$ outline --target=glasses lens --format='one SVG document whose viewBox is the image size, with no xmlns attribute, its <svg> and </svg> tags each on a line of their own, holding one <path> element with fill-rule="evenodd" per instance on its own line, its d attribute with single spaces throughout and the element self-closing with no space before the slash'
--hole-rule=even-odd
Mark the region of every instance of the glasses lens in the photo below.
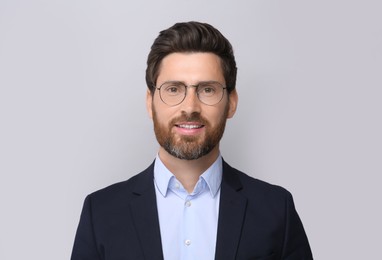
<svg viewBox="0 0 382 260">
<path fill-rule="evenodd" d="M 186 94 L 186 87 L 183 83 L 177 82 L 165 82 L 160 88 L 160 96 L 163 102 L 169 105 L 176 105 L 182 102 L 183 101 Z"/>
<path fill-rule="evenodd" d="M 198 96 L 201 102 L 202 102 L 208 105 L 214 105 L 220 102 L 222 98 L 224 93 L 224 89 L 222 85 L 220 83 L 216 82 L 203 82 L 199 84 L 198 89 Z"/>
</svg>

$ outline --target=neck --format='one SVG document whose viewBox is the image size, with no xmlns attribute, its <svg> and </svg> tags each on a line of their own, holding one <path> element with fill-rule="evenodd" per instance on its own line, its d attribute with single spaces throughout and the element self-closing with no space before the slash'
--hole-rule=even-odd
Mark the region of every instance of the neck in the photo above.
<svg viewBox="0 0 382 260">
<path fill-rule="evenodd" d="M 171 155 L 160 146 L 159 153 L 159 157 L 163 163 L 167 168 L 182 184 L 185 189 L 190 193 L 192 192 L 199 178 L 215 161 L 219 155 L 219 148 L 217 145 L 211 152 L 206 155 L 194 160 L 185 160 L 179 159 Z"/>
</svg>

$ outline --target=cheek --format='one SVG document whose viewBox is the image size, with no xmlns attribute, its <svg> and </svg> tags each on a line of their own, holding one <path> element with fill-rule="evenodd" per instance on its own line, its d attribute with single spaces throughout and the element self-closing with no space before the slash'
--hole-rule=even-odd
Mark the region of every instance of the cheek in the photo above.
<svg viewBox="0 0 382 260">
<path fill-rule="evenodd" d="M 226 102 L 214 110 L 215 111 L 210 111 L 210 113 L 205 115 L 207 119 L 208 119 L 215 124 L 217 124 L 221 122 L 223 120 L 227 119 L 228 114 L 229 110 L 229 106 L 228 102 Z"/>
<path fill-rule="evenodd" d="M 168 107 L 164 107 L 163 104 L 158 104 L 157 102 L 153 102 L 152 110 L 155 117 L 159 124 L 163 125 L 167 125 L 170 120 L 176 116 L 176 110 L 174 111 Z"/>
</svg>

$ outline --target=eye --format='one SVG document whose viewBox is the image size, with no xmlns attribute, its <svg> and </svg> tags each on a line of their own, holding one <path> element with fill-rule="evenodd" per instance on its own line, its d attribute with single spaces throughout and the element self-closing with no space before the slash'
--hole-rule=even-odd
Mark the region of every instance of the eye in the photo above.
<svg viewBox="0 0 382 260">
<path fill-rule="evenodd" d="M 211 93 L 216 91 L 214 89 L 210 87 L 207 87 L 203 89 L 203 92 L 207 93 Z"/>
<path fill-rule="evenodd" d="M 199 88 L 199 94 L 205 95 L 207 96 L 211 96 L 215 94 L 216 92 L 216 87 L 212 85 L 201 85 Z"/>
<path fill-rule="evenodd" d="M 166 88 L 166 91 L 171 93 L 175 93 L 179 91 L 178 88 L 173 86 L 173 87 Z"/>
<path fill-rule="evenodd" d="M 167 86 L 164 86 L 163 90 L 166 95 L 176 95 L 180 94 L 184 92 L 184 87 L 181 86 L 183 85 L 179 85 L 171 84 Z"/>
</svg>

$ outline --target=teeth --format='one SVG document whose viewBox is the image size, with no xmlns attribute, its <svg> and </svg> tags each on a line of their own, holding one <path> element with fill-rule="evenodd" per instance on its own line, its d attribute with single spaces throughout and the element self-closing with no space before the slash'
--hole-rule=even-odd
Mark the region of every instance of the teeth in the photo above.
<svg viewBox="0 0 382 260">
<path fill-rule="evenodd" d="M 203 126 L 199 125 L 179 125 L 179 127 L 189 129 L 193 129 L 200 128 Z"/>
</svg>

